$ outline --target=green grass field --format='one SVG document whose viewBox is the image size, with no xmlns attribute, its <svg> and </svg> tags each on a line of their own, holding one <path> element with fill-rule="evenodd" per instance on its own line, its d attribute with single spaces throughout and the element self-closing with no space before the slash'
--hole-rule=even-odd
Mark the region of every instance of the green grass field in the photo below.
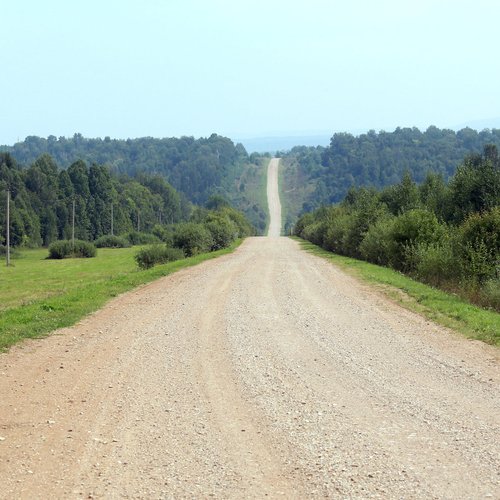
<svg viewBox="0 0 500 500">
<path fill-rule="evenodd" d="M 373 284 L 404 307 L 422 314 L 435 322 L 459 332 L 469 338 L 476 339 L 494 345 L 500 345 L 500 314 L 493 311 L 482 309 L 467 302 L 456 296 L 421 283 L 391 269 L 355 259 L 334 254 L 299 238 L 295 238 L 305 250 L 328 260 L 353 275 Z"/>
<path fill-rule="evenodd" d="M 12 267 L 0 266 L 0 350 L 4 350 L 22 339 L 39 337 L 59 328 L 72 325 L 86 315 L 102 307 L 110 298 L 140 285 L 182 269 L 233 251 L 242 241 L 238 241 L 226 249 L 185 259 L 159 266 L 143 271 L 139 270 L 134 260 L 138 247 L 121 249 L 99 249 L 96 258 L 82 259 L 47 260 L 47 249 L 25 250 L 14 260 Z"/>
</svg>

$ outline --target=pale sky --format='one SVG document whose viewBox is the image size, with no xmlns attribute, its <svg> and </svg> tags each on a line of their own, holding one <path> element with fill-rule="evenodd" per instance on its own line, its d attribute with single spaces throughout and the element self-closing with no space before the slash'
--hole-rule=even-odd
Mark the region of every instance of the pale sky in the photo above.
<svg viewBox="0 0 500 500">
<path fill-rule="evenodd" d="M 500 1 L 496 0 L 153 0 L 0 0 L 0 144 L 11 144 L 30 135 L 72 136 L 76 131 L 88 137 L 132 138 L 136 137 L 207 136 L 214 132 L 234 138 L 259 136 L 328 133 L 349 130 L 393 130 L 396 126 L 447 127 L 500 116 L 500 78 L 499 47 Z"/>
</svg>

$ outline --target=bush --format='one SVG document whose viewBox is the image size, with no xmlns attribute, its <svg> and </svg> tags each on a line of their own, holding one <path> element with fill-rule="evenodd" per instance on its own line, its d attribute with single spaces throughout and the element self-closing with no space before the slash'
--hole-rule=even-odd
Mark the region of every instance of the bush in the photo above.
<svg viewBox="0 0 500 500">
<path fill-rule="evenodd" d="M 123 248 L 130 247 L 130 242 L 122 237 L 111 235 L 106 235 L 101 237 L 94 241 L 94 245 L 98 248 Z"/>
<path fill-rule="evenodd" d="M 175 247 L 182 249 L 187 256 L 191 256 L 210 251 L 214 243 L 211 233 L 202 223 L 187 222 L 189 223 L 182 223 L 177 225 L 173 238 Z"/>
<path fill-rule="evenodd" d="M 211 249 L 213 251 L 228 247 L 238 236 L 238 229 L 234 223 L 229 218 L 218 215 L 210 215 L 205 225 L 211 234 L 213 241 Z"/>
<path fill-rule="evenodd" d="M 161 243 L 160 239 L 156 236 L 152 234 L 148 233 L 141 232 L 135 231 L 131 231 L 123 236 L 129 241 L 131 245 L 145 245 L 150 244 Z"/>
<path fill-rule="evenodd" d="M 387 265 L 389 262 L 389 257 L 391 253 L 392 239 L 392 235 L 395 218 L 394 216 L 388 215 L 377 220 L 368 230 L 360 245 L 360 252 L 363 258 L 370 262 L 380 265 Z"/>
<path fill-rule="evenodd" d="M 49 247 L 49 259 L 78 258 L 91 258 L 96 256 L 97 252 L 96 248 L 92 243 L 80 240 L 75 240 L 74 243 L 70 240 L 60 240 L 52 243 Z"/>
<path fill-rule="evenodd" d="M 447 283 L 456 281 L 460 273 L 460 269 L 450 241 L 447 237 L 443 242 L 437 243 L 419 243 L 408 248 L 407 260 L 411 261 L 411 267 L 415 269 L 415 274 L 417 278 L 433 286 L 441 286 Z"/>
<path fill-rule="evenodd" d="M 326 224 L 326 230 L 323 239 L 323 244 L 324 248 L 333 252 L 344 255 L 350 255 L 352 256 L 357 252 L 349 246 L 349 236 L 353 229 L 354 221 L 354 217 L 350 214 L 339 211 L 337 215 L 330 218 Z"/>
<path fill-rule="evenodd" d="M 385 204 L 380 202 L 378 194 L 373 188 L 369 189 L 365 188 L 351 188 L 340 206 L 345 208 L 347 217 L 343 225 L 341 243 L 343 253 L 352 257 L 361 258 L 360 245 L 366 235 L 369 228 L 380 218 L 388 215 L 388 210 Z"/>
<path fill-rule="evenodd" d="M 238 237 L 243 238 L 249 236 L 255 235 L 255 229 L 249 222 L 242 212 L 238 211 L 231 207 L 224 207 L 218 210 L 218 214 L 229 218 L 235 225 L 237 229 L 238 233 Z"/>
<path fill-rule="evenodd" d="M 491 307 L 497 311 L 500 311 L 500 276 L 489 280 L 485 282 L 483 289 L 484 300 L 487 305 Z"/>
<path fill-rule="evenodd" d="M 323 244 L 324 237 L 326 230 L 325 221 L 317 221 L 308 225 L 303 228 L 301 233 L 301 237 L 317 245 L 322 246 Z"/>
<path fill-rule="evenodd" d="M 445 226 L 440 224 L 436 216 L 430 211 L 423 209 L 412 209 L 400 215 L 395 219 L 390 236 L 391 242 L 388 247 L 389 253 L 389 264 L 396 269 L 406 271 L 412 271 L 409 247 L 420 244 L 428 244 L 437 243 L 441 241 L 446 231 Z"/>
<path fill-rule="evenodd" d="M 162 264 L 173 261 L 179 260 L 185 257 L 184 253 L 181 249 L 168 247 L 165 245 L 156 244 L 142 249 L 135 255 L 135 259 L 138 265 L 141 269 L 148 269 L 158 264 Z"/>
<path fill-rule="evenodd" d="M 158 224 L 154 226 L 151 233 L 168 246 L 173 246 L 173 232 L 171 229 L 159 224 Z"/>
<path fill-rule="evenodd" d="M 296 223 L 294 227 L 294 234 L 304 239 L 307 239 L 303 234 L 305 227 L 313 223 L 315 220 L 313 213 L 307 213 L 303 215 L 302 215 Z"/>
<path fill-rule="evenodd" d="M 460 259 L 464 280 L 481 284 L 492 278 L 496 278 L 499 272 L 500 262 L 500 206 L 482 214 L 476 213 L 471 215 L 466 220 L 458 229 L 458 236 L 456 246 L 456 251 Z"/>
</svg>

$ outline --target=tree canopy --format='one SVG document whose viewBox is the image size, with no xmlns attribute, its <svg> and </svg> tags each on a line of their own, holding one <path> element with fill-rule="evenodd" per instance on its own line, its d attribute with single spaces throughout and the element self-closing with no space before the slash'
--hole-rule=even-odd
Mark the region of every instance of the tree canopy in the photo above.
<svg viewBox="0 0 500 500">
<path fill-rule="evenodd" d="M 235 144 L 228 138 L 213 134 L 209 137 L 196 139 L 189 137 L 159 139 L 150 137 L 122 140 L 106 138 L 85 138 L 80 134 L 76 134 L 71 138 L 50 136 L 46 138 L 31 136 L 13 146 L 1 146 L 0 151 L 9 152 L 16 161 L 24 165 L 30 165 L 43 155 L 48 154 L 52 157 L 54 162 L 64 169 L 69 168 L 79 159 L 91 164 L 107 165 L 111 173 L 136 176 L 143 172 L 149 175 L 159 175 L 165 178 L 174 188 L 183 193 L 194 203 L 203 205 L 212 194 L 227 194 L 231 189 L 230 181 L 241 168 L 242 164 L 251 160 L 242 144 Z"/>
<path fill-rule="evenodd" d="M 95 164 L 88 166 L 82 159 L 72 163 L 67 170 L 60 170 L 54 160 L 47 154 L 42 155 L 27 168 L 21 168 L 10 153 L 0 153 L 0 222 L 2 229 L 0 233 L 0 244 L 3 243 L 6 213 L 4 199 L 8 188 L 11 193 L 11 243 L 15 246 L 20 245 L 31 246 L 48 245 L 55 240 L 71 238 L 73 203 L 75 207 L 75 237 L 84 240 L 94 240 L 111 233 L 113 218 L 113 233 L 118 234 L 134 230 L 151 231 L 156 224 L 178 222 L 189 217 L 190 207 L 176 190 L 161 176 L 143 174 L 136 179 L 126 176 L 113 175 L 108 167 Z"/>
<path fill-rule="evenodd" d="M 432 172 L 440 175 L 445 182 L 453 176 L 464 157 L 473 154 L 480 154 L 488 143 L 500 148 L 500 129 L 486 130 L 479 132 L 469 128 L 465 128 L 457 132 L 432 126 L 423 132 L 416 128 L 398 128 L 393 132 L 373 131 L 357 136 L 347 133 L 334 134 L 328 147 L 296 147 L 284 156 L 287 165 L 298 170 L 297 176 L 303 187 L 307 183 L 310 187 L 302 198 L 304 210 L 310 210 L 325 204 L 340 202 L 351 187 L 369 186 L 380 188 L 398 183 L 403 179 L 405 172 L 409 172 L 416 183 L 424 182 L 428 173 Z M 288 189 L 301 189 L 301 186 L 288 186 Z"/>
</svg>

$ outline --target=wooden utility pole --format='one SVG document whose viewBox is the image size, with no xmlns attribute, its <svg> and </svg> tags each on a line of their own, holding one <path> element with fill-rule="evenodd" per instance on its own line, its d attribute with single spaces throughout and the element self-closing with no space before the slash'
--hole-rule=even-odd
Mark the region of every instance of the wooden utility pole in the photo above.
<svg viewBox="0 0 500 500">
<path fill-rule="evenodd" d="M 74 252 L 75 242 L 75 199 L 73 199 L 72 208 L 72 246 Z"/>
<path fill-rule="evenodd" d="M 114 233 L 114 214 L 113 203 L 111 203 L 111 234 L 113 237 Z"/>
<path fill-rule="evenodd" d="M 137 231 L 140 232 L 140 213 L 138 209 L 137 214 Z"/>
<path fill-rule="evenodd" d="M 10 189 L 7 189 L 7 193 L 6 222 L 6 266 L 10 266 Z"/>
</svg>

